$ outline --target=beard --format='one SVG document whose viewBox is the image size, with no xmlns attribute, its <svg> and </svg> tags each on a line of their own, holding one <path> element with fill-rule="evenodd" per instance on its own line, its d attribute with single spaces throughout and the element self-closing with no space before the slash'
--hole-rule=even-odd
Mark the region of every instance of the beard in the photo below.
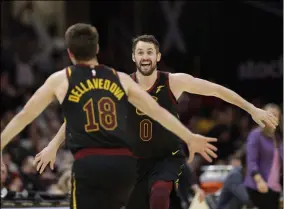
<svg viewBox="0 0 284 209">
<path fill-rule="evenodd" d="M 152 66 L 152 62 L 149 66 L 142 66 L 141 62 L 140 64 L 136 63 L 136 67 L 139 72 L 144 76 L 149 76 L 153 74 L 153 73 L 157 68 L 157 64 L 153 65 Z"/>
</svg>

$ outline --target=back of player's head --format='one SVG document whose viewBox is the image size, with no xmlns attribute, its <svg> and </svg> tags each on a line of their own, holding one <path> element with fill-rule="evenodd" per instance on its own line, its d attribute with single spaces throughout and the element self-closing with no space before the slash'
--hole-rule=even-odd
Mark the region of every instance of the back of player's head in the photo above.
<svg viewBox="0 0 284 209">
<path fill-rule="evenodd" d="M 83 61 L 88 61 L 95 58 L 98 52 L 98 45 L 99 35 L 96 28 L 93 26 L 89 24 L 82 23 L 78 23 L 73 25 L 68 28 L 65 34 L 65 39 L 67 47 L 72 55 L 76 60 Z"/>
<path fill-rule="evenodd" d="M 134 52 L 137 44 L 140 41 L 150 43 L 154 44 L 154 45 L 158 54 L 160 46 L 160 45 L 156 38 L 152 35 L 141 35 L 139 36 L 138 36 L 132 40 L 132 52 Z"/>
</svg>

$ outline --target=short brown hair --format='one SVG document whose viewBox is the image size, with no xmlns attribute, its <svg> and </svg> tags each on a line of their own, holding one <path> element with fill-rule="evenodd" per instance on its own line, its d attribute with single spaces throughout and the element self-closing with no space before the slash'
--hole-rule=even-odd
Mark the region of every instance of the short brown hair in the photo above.
<svg viewBox="0 0 284 209">
<path fill-rule="evenodd" d="M 89 24 L 82 23 L 78 23 L 73 25 L 68 28 L 65 35 L 65 39 L 67 47 L 73 55 L 76 60 L 84 61 L 88 61 L 96 57 L 98 44 L 99 35 L 96 28 L 93 26 Z"/>
<path fill-rule="evenodd" d="M 157 52 L 159 52 L 160 45 L 156 38 L 152 35 L 141 35 L 139 36 L 138 36 L 132 40 L 132 52 L 134 52 L 137 44 L 140 41 L 154 44 L 155 47 Z"/>
</svg>

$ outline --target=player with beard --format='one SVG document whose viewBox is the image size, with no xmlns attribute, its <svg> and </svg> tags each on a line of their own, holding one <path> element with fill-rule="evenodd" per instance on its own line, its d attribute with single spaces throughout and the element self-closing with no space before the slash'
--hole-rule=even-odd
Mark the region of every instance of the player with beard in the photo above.
<svg viewBox="0 0 284 209">
<path fill-rule="evenodd" d="M 174 135 L 165 129 L 142 112 L 136 109 L 136 115 L 131 123 L 132 125 L 131 129 L 135 134 L 139 133 L 139 138 L 135 153 L 139 157 L 138 162 L 138 178 L 134 189 L 128 202 L 127 209 L 157 209 L 180 208 L 180 202 L 177 198 L 174 189 L 182 170 L 185 159 L 184 155 L 180 148 L 181 141 Z M 251 114 L 254 120 L 259 124 L 264 126 L 263 121 L 275 128 L 275 119 L 269 112 L 257 108 L 232 91 L 219 85 L 201 79 L 195 78 L 190 75 L 182 73 L 168 73 L 157 70 L 157 63 L 161 60 L 161 55 L 158 42 L 153 35 L 143 35 L 133 39 L 132 52 L 132 60 L 135 62 L 137 70 L 131 76 L 136 82 L 154 98 L 156 99 L 159 104 L 170 112 L 178 117 L 177 105 L 177 101 L 183 92 L 187 92 L 201 95 L 218 97 L 223 100 L 239 107 Z M 208 156 L 202 156 L 209 161 Z M 190 152 L 190 160 L 192 160 L 192 156 Z"/>
<path fill-rule="evenodd" d="M 178 177 L 181 173 L 185 158 L 180 148 L 181 140 L 168 131 L 138 109 L 133 110 L 134 116 L 129 118 L 131 126 L 128 131 L 136 135 L 139 139 L 133 141 L 137 142 L 134 153 L 138 156 L 138 178 L 128 203 L 127 209 L 164 209 L 180 207 L 180 203 L 175 193 L 174 184 L 178 182 Z M 162 72 L 157 70 L 157 63 L 161 60 L 161 55 L 158 42 L 153 35 L 142 35 L 133 40 L 132 53 L 132 60 L 136 63 L 137 70 L 131 77 L 156 100 L 159 104 L 170 112 L 178 117 L 176 102 L 183 92 L 188 92 L 201 95 L 218 97 L 230 103 L 238 106 L 251 114 L 254 120 L 263 127 L 265 124 L 274 128 L 277 126 L 276 118 L 268 112 L 255 107 L 237 94 L 230 90 L 219 85 L 201 79 L 195 78 L 188 74 L 178 73 L 173 74 Z M 49 162 L 53 163 L 55 159 L 56 151 L 46 148 L 36 157 L 40 163 L 44 168 Z M 206 160 L 211 161 L 210 157 L 206 154 L 201 154 Z M 55 137 L 52 141 L 64 141 L 59 137 Z M 193 159 L 194 153 L 190 151 L 190 160 Z M 211 157 L 215 154 L 211 152 Z"/>
</svg>

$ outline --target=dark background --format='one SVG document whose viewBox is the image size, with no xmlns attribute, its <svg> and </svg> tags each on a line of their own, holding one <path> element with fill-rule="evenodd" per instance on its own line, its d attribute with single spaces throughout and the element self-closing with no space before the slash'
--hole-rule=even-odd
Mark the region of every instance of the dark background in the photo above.
<svg viewBox="0 0 284 209">
<path fill-rule="evenodd" d="M 146 1 L 24 1 L 1 1 L 1 107 L 0 111 L 1 125 L 1 132 L 7 124 L 24 105 L 38 87 L 42 85 L 45 80 L 49 75 L 70 65 L 64 44 L 64 32 L 72 24 L 79 22 L 91 23 L 97 27 L 100 35 L 100 48 L 99 61 L 129 74 L 136 70 L 131 58 L 131 41 L 135 36 L 145 34 L 154 34 L 161 44 L 162 59 L 159 65 L 160 69 L 172 72 L 182 72 L 213 81 L 230 88 L 260 108 L 267 103 L 274 102 L 283 107 L 283 6 L 282 1 L 264 2 L 253 1 L 249 2 L 215 1 L 164 2 Z M 10 191 L 21 192 L 25 191 L 34 192 L 43 191 L 53 194 L 67 194 L 69 190 L 68 180 L 73 159 L 69 151 L 63 148 L 58 151 L 54 172 L 47 168 L 43 175 L 38 175 L 33 164 L 33 157 L 45 147 L 57 132 L 63 121 L 62 113 L 59 104 L 52 104 L 31 125 L 27 126 L 23 132 L 16 137 L 3 153 L 3 161 L 7 166 L 7 175 L 1 174 L 1 183 L 1 187 L 7 187 Z M 213 135 L 219 139 L 217 146 L 219 159 L 212 164 L 225 165 L 231 165 L 231 159 L 235 156 L 245 152 L 245 146 L 248 133 L 256 126 L 247 113 L 231 105 L 222 103 L 220 99 L 184 94 L 180 100 L 178 106 L 181 120 L 192 132 L 208 135 Z M 178 19 L 172 21 L 179 27 L 173 29 L 181 36 L 174 36 L 170 46 L 166 48 L 165 40 L 167 36 L 171 25 L 168 20 L 172 20 L 176 6 L 181 6 L 181 10 L 177 12 Z M 201 164 L 195 167 L 193 162 L 194 171 L 198 173 Z M 169 5 L 170 11 L 165 13 L 163 8 Z M 180 48 L 178 40 L 183 42 Z"/>
</svg>

